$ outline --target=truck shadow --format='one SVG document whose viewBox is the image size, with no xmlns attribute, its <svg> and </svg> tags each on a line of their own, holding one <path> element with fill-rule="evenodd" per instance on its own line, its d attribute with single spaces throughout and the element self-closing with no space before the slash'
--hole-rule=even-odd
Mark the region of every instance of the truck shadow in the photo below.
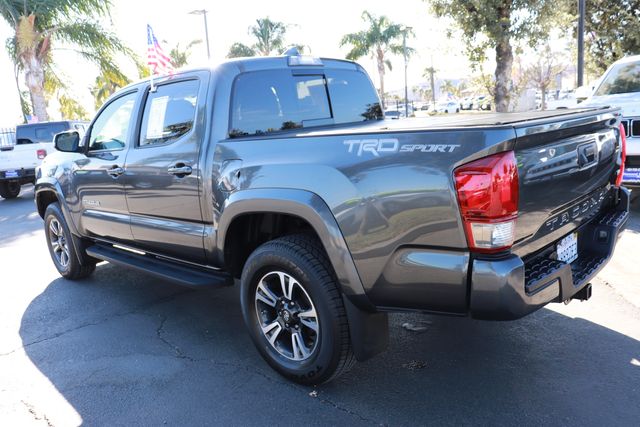
<svg viewBox="0 0 640 427">
<path fill-rule="evenodd" d="M 92 278 L 78 283 L 57 278 L 26 308 L 19 331 L 26 354 L 88 425 L 102 424 L 185 425 L 226 424 L 240 425 L 301 424 L 379 424 L 402 425 L 431 424 L 543 424 L 548 422 L 576 425 L 633 425 L 640 415 L 637 396 L 640 379 L 640 343 L 633 338 L 584 319 L 572 318 L 544 309 L 523 320 L 506 323 L 473 321 L 468 319 L 405 314 L 391 316 L 391 343 L 388 352 L 355 366 L 350 372 L 329 384 L 314 389 L 291 384 L 272 371 L 257 354 L 244 329 L 236 287 L 205 291 L 182 288 L 106 264 L 100 265 Z M 626 318 L 638 320 L 638 309 L 626 307 Z M 419 332 L 407 330 L 403 323 L 421 327 Z M 597 296 L 587 304 L 599 304 Z"/>
</svg>

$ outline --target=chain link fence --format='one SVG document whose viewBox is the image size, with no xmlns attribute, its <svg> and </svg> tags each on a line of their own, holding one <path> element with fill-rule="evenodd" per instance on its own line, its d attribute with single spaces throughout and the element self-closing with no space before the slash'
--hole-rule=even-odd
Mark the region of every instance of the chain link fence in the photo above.
<svg viewBox="0 0 640 427">
<path fill-rule="evenodd" d="M 11 128 L 0 128 L 0 149 L 3 150 L 13 147 L 16 143 L 16 136 L 15 129 Z"/>
</svg>

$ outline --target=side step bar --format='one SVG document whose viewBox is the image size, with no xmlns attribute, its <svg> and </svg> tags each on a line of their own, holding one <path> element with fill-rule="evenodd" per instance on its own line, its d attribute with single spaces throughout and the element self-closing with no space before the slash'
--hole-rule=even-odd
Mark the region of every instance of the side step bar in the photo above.
<svg viewBox="0 0 640 427">
<path fill-rule="evenodd" d="M 150 255 L 144 255 L 138 254 L 122 249 L 100 244 L 96 244 L 86 248 L 86 253 L 95 258 L 111 263 L 133 268 L 155 276 L 164 279 L 189 287 L 220 287 L 233 285 L 233 278 L 228 274 L 224 272 L 211 271 L 174 262 L 167 260 L 162 260 Z"/>
</svg>

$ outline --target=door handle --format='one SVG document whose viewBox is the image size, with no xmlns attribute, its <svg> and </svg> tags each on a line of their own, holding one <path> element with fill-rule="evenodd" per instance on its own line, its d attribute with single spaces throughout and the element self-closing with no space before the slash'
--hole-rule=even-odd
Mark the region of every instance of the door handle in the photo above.
<svg viewBox="0 0 640 427">
<path fill-rule="evenodd" d="M 172 175 L 177 175 L 175 176 L 181 177 L 192 174 L 192 170 L 191 166 L 178 164 L 173 167 L 168 168 L 168 173 Z"/>
<path fill-rule="evenodd" d="M 108 170 L 107 169 L 107 173 L 113 177 L 116 178 L 121 175 L 125 173 L 125 169 L 117 166 L 115 166 Z"/>
</svg>

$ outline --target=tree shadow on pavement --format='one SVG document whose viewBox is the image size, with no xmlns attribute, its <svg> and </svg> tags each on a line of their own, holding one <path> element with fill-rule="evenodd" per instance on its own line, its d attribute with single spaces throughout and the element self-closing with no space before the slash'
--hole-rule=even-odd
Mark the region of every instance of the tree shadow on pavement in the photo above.
<svg viewBox="0 0 640 427">
<path fill-rule="evenodd" d="M 181 288 L 131 271 L 106 264 L 99 266 L 93 277 L 79 283 L 57 279 L 30 303 L 23 316 L 20 331 L 25 353 L 88 424 L 198 425 L 225 424 L 239 425 L 434 424 L 506 424 L 633 425 L 639 418 L 638 386 L 640 382 L 640 368 L 632 363 L 640 357 L 639 341 L 583 319 L 575 319 L 544 309 L 520 321 L 503 323 L 410 314 L 392 315 L 390 349 L 372 360 L 356 365 L 352 371 L 329 384 L 314 389 L 291 384 L 272 371 L 258 355 L 246 333 L 240 311 L 236 287 L 205 291 Z M 407 321 L 425 326 L 422 333 L 412 332 L 400 326 Z M 636 310 L 631 315 L 638 322 Z"/>
</svg>

